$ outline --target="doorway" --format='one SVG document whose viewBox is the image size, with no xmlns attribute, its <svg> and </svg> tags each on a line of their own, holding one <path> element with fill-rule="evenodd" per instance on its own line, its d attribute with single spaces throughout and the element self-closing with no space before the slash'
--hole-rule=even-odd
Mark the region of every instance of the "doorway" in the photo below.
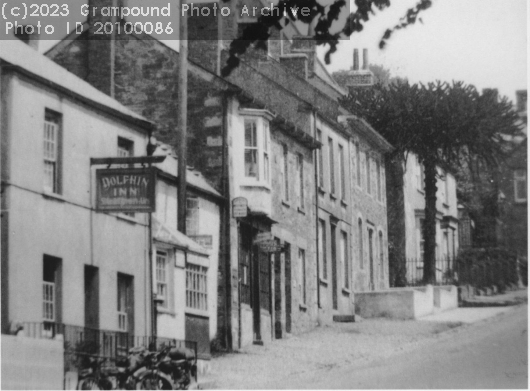
<svg viewBox="0 0 530 391">
<path fill-rule="evenodd" d="M 373 242 L 374 238 L 374 230 L 370 228 L 368 230 L 368 234 L 369 256 L 370 278 L 370 290 L 375 290 L 374 275 L 374 246 Z"/>
<path fill-rule="evenodd" d="M 336 224 L 331 223 L 331 262 L 332 274 L 331 279 L 332 297 L 332 301 L 333 309 L 336 310 L 338 309 L 338 303 L 337 280 L 337 254 L 336 231 Z"/>
</svg>

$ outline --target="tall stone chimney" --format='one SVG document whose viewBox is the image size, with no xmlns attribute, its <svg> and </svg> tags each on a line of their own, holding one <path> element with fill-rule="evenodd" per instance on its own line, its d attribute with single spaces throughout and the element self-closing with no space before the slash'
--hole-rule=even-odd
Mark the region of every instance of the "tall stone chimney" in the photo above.
<svg viewBox="0 0 530 391">
<path fill-rule="evenodd" d="M 359 69 L 359 56 L 358 49 L 354 49 L 353 54 L 353 69 L 354 71 L 358 71 Z"/>
<path fill-rule="evenodd" d="M 292 54 L 305 54 L 307 57 L 307 72 L 306 77 L 311 77 L 315 74 L 316 56 L 316 42 L 312 36 L 293 36 L 293 40 L 292 44 L 291 49 Z"/>
<path fill-rule="evenodd" d="M 97 29 L 96 22 L 104 23 L 109 22 L 113 25 L 120 21 L 119 16 L 115 15 L 106 16 L 101 13 L 102 7 L 120 7 L 125 6 L 126 0 L 88 0 L 89 10 L 89 14 L 87 19 L 88 25 L 88 42 L 87 81 L 92 85 L 101 91 L 113 97 L 115 84 L 114 78 L 115 72 L 115 53 L 116 29 L 110 34 L 96 34 Z M 93 12 L 94 8 L 97 11 Z"/>
<path fill-rule="evenodd" d="M 368 57 L 368 49 L 364 48 L 363 51 L 363 64 L 362 69 L 364 70 L 368 70 L 368 64 L 369 66 Z"/>
<path fill-rule="evenodd" d="M 359 69 L 359 53 L 358 49 L 354 49 L 353 54 L 353 68 L 348 73 L 348 79 L 346 85 L 349 89 L 354 88 L 368 87 L 374 85 L 374 77 L 373 73 L 369 70 L 368 53 L 368 49 L 363 49 L 363 60 L 362 69 Z"/>
</svg>

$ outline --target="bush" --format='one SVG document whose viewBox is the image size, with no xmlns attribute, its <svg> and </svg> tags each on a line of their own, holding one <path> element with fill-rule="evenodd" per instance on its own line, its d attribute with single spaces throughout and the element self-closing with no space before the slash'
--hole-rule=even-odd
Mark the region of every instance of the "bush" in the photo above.
<svg viewBox="0 0 530 391">
<path fill-rule="evenodd" d="M 460 253 L 457 259 L 458 285 L 471 285 L 477 288 L 489 287 L 496 285 L 502 293 L 508 284 L 517 284 L 519 279 L 517 268 L 517 257 L 516 253 L 507 249 L 498 247 L 490 248 L 475 248 L 464 250 Z"/>
</svg>

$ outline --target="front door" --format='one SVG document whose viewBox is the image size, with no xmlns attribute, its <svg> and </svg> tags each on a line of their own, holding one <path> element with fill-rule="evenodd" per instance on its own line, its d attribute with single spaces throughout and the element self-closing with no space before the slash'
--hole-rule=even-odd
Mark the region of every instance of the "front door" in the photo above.
<svg viewBox="0 0 530 391">
<path fill-rule="evenodd" d="M 337 274 L 337 254 L 336 231 L 336 225 L 331 223 L 331 260 L 332 274 L 331 279 L 332 295 L 332 299 L 333 309 L 338 309 Z"/>
</svg>

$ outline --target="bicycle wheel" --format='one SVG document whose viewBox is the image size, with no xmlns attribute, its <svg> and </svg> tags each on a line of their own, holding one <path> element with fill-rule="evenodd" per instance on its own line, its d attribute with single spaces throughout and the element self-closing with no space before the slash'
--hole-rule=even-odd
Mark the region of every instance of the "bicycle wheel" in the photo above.
<svg viewBox="0 0 530 391">
<path fill-rule="evenodd" d="M 94 377 L 88 377 L 83 379 L 82 379 L 78 382 L 77 389 L 78 390 L 100 390 L 100 388 L 97 381 Z"/>
<path fill-rule="evenodd" d="M 167 380 L 156 374 L 152 373 L 147 375 L 138 382 L 136 389 L 145 390 L 172 390 L 171 384 L 168 383 Z"/>
</svg>

